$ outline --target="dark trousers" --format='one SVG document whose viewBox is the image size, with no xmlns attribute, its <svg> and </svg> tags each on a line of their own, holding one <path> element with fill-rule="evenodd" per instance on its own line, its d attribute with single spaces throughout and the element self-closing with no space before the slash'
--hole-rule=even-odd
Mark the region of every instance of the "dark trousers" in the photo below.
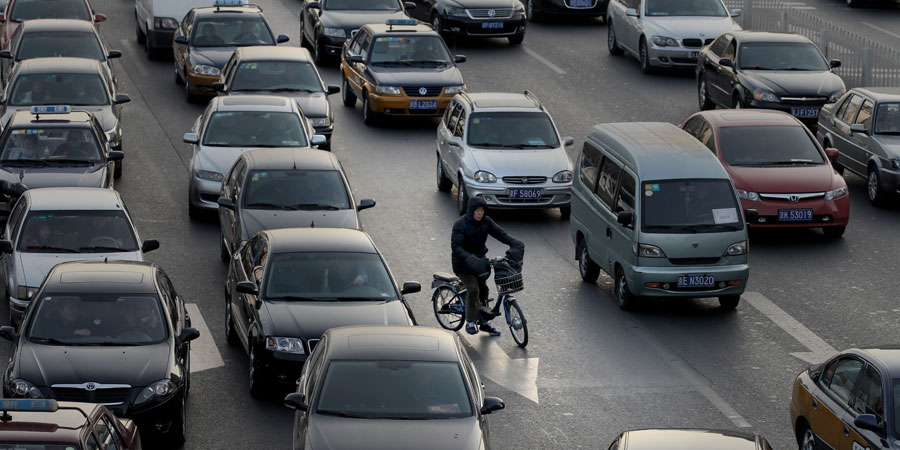
<svg viewBox="0 0 900 450">
<path fill-rule="evenodd" d="M 465 286 L 467 292 L 466 297 L 466 322 L 474 322 L 479 320 L 481 306 L 486 304 L 488 298 L 489 290 L 485 279 L 481 279 L 475 275 L 465 274 L 456 274 Z"/>
</svg>

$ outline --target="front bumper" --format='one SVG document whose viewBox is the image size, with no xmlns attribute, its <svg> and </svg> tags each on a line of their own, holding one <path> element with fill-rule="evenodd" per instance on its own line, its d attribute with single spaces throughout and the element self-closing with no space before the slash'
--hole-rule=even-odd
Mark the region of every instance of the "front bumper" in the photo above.
<svg viewBox="0 0 900 450">
<path fill-rule="evenodd" d="M 749 266 L 744 264 L 718 266 L 714 265 L 660 267 L 644 266 L 627 268 L 625 274 L 629 289 L 632 294 L 639 296 L 688 297 L 709 297 L 739 295 L 744 292 L 749 275 Z M 713 275 L 715 286 L 711 288 L 677 288 L 678 275 L 707 274 Z M 645 283 L 661 283 L 661 288 L 648 288 Z M 729 286 L 728 281 L 735 282 L 740 281 L 740 285 L 734 286 Z M 669 283 L 669 289 L 664 288 L 665 283 Z M 719 287 L 722 282 L 726 283 L 724 287 Z"/>
<path fill-rule="evenodd" d="M 325 136 L 328 142 L 330 142 L 334 129 L 333 125 L 322 127 L 314 127 L 315 134 Z"/>
<path fill-rule="evenodd" d="M 319 37 L 319 43 L 321 54 L 333 57 L 337 57 L 341 55 L 342 48 L 347 38 L 343 38 L 323 35 Z"/>
<path fill-rule="evenodd" d="M 191 203 L 194 207 L 211 210 L 218 210 L 218 200 L 221 189 L 221 182 L 202 179 L 191 173 L 191 182 L 189 188 L 189 198 Z"/>
<path fill-rule="evenodd" d="M 270 378 L 280 384 L 294 386 L 299 378 L 303 366 L 307 358 L 306 354 L 296 354 L 281 352 L 266 351 L 260 352 L 261 356 L 260 361 L 261 367 L 267 378 Z"/>
<path fill-rule="evenodd" d="M 552 208 L 569 206 L 571 202 L 571 183 L 549 183 L 529 185 L 515 184 L 509 184 L 501 182 L 488 184 L 477 183 L 473 180 L 464 179 L 466 191 L 470 198 L 480 197 L 484 199 L 488 206 L 495 208 Z M 540 198 L 530 199 L 513 199 L 508 196 L 509 189 L 530 189 L 537 188 L 542 189 Z"/>
<path fill-rule="evenodd" d="M 651 66 L 658 67 L 683 68 L 689 68 L 693 69 L 697 67 L 697 60 L 701 47 L 659 47 L 652 44 L 648 50 Z"/>
<path fill-rule="evenodd" d="M 512 17 L 503 19 L 487 19 L 483 20 L 452 16 L 447 18 L 444 22 L 443 26 L 445 32 L 449 32 L 453 34 L 475 37 L 505 37 L 517 35 L 525 33 L 526 29 L 526 20 L 524 15 L 517 16 L 515 13 Z M 484 28 L 484 23 L 498 23 L 502 23 L 502 27 L 496 28 Z"/>
<path fill-rule="evenodd" d="M 441 94 L 443 95 L 432 97 L 412 97 L 405 95 L 385 95 L 374 93 L 369 93 L 370 106 L 374 112 L 388 115 L 407 116 L 441 116 L 449 104 L 454 95 Z M 437 109 L 410 109 L 410 100 L 425 101 L 431 100 L 437 102 Z"/>
<path fill-rule="evenodd" d="M 218 93 L 212 88 L 212 84 L 217 82 L 220 80 L 220 76 L 199 75 L 192 73 L 188 73 L 187 79 L 188 81 L 190 92 L 195 95 L 214 96 Z"/>
<path fill-rule="evenodd" d="M 163 402 L 152 405 L 139 408 L 134 406 L 130 406 L 126 408 L 115 405 L 106 406 L 107 408 L 117 416 L 124 417 L 132 420 L 137 424 L 141 436 L 152 435 L 159 435 L 169 433 L 181 414 L 182 400 L 184 393 L 183 386 L 180 391 Z"/>
<path fill-rule="evenodd" d="M 821 198 L 810 200 L 802 200 L 797 203 L 791 203 L 787 201 L 764 199 L 760 202 L 755 202 L 741 198 L 741 204 L 744 211 L 748 209 L 756 209 L 759 214 L 759 218 L 756 222 L 747 224 L 752 228 L 810 228 L 847 226 L 849 219 L 850 202 L 848 194 L 835 200 L 827 201 Z M 791 210 L 794 209 L 812 209 L 813 218 L 809 221 L 778 221 L 779 210 Z"/>
<path fill-rule="evenodd" d="M 175 31 L 174 29 L 170 30 L 161 30 L 149 29 L 147 34 L 148 44 L 153 48 L 172 48 Z"/>
<path fill-rule="evenodd" d="M 891 169 L 883 166 L 879 170 L 879 180 L 881 191 L 900 194 L 900 171 Z"/>
<path fill-rule="evenodd" d="M 586 7 L 576 6 L 570 6 L 578 3 L 572 0 L 544 0 L 536 5 L 536 9 L 543 13 L 555 15 L 564 15 L 594 17 L 605 16 L 608 8 L 609 0 L 590 0 L 592 6 Z"/>
</svg>

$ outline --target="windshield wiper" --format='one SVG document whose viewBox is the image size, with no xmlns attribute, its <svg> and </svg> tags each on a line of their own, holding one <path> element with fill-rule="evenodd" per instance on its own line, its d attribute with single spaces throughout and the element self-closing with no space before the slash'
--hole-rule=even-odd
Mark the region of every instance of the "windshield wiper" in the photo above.
<svg viewBox="0 0 900 450">
<path fill-rule="evenodd" d="M 319 414 L 337 416 L 341 417 L 354 418 L 359 418 L 363 419 L 372 418 L 371 416 L 368 416 L 351 413 L 345 411 L 325 410 L 319 409 L 315 411 Z"/>
<path fill-rule="evenodd" d="M 697 229 L 693 226 L 677 225 L 647 225 L 646 228 L 651 229 L 675 230 L 682 231 L 687 231 L 693 233 L 697 233 Z"/>
<path fill-rule="evenodd" d="M 32 166 L 49 166 L 50 164 L 45 160 L 40 160 L 18 159 L 8 159 L 0 161 L 4 165 Z"/>
<path fill-rule="evenodd" d="M 264 202 L 256 202 L 250 203 L 244 205 L 245 208 L 264 208 L 269 209 L 292 210 L 299 210 L 296 207 L 288 205 L 277 204 Z"/>
<path fill-rule="evenodd" d="M 389 299 L 378 297 L 337 297 L 336 300 L 339 301 L 378 301 L 385 302 Z"/>
<path fill-rule="evenodd" d="M 784 165 L 807 164 L 821 164 L 815 162 L 811 160 L 792 160 L 788 161 L 778 161 L 760 162 L 755 164 L 758 165 L 763 166 L 770 165 Z"/>
<path fill-rule="evenodd" d="M 402 63 L 415 64 L 435 64 L 444 65 L 448 64 L 447 61 L 437 60 L 406 60 L 401 62 L 404 62 Z"/>
<path fill-rule="evenodd" d="M 293 205 L 291 206 L 296 209 L 313 210 L 337 210 L 342 209 L 336 206 L 328 204 L 312 203 L 306 203 Z"/>
<path fill-rule="evenodd" d="M 900 130 L 896 130 L 898 131 L 879 131 L 874 134 L 885 135 L 900 135 Z"/>
<path fill-rule="evenodd" d="M 714 224 L 702 224 L 700 225 L 696 225 L 696 227 L 706 230 L 717 230 L 738 231 L 743 228 L 739 225 Z"/>
<path fill-rule="evenodd" d="M 284 88 L 264 89 L 265 91 L 272 92 L 302 92 L 311 93 L 322 92 L 321 90 L 317 90 L 306 88 L 290 88 L 286 87 Z"/>
<path fill-rule="evenodd" d="M 35 337 L 31 337 L 31 340 L 38 343 L 56 345 L 68 345 L 71 343 L 65 342 L 55 338 Z"/>
<path fill-rule="evenodd" d="M 117 247 L 105 246 L 88 246 L 79 248 L 80 252 L 91 251 L 115 252 L 128 252 L 134 250 L 130 250 Z"/>
<path fill-rule="evenodd" d="M 268 299 L 275 300 L 298 301 L 337 301 L 337 298 L 331 297 L 315 297 L 299 296 L 285 295 L 287 296 L 272 297 Z"/>
<path fill-rule="evenodd" d="M 67 253 L 80 253 L 80 251 L 78 250 L 68 248 L 46 245 L 30 245 L 25 248 L 28 250 L 40 250 L 60 252 Z"/>
<path fill-rule="evenodd" d="M 746 70 L 777 70 L 775 69 L 766 67 L 756 66 L 741 66 L 741 69 Z"/>
<path fill-rule="evenodd" d="M 72 345 L 91 346 L 137 346 L 145 344 L 130 342 L 86 342 L 82 343 L 76 343 Z"/>
</svg>

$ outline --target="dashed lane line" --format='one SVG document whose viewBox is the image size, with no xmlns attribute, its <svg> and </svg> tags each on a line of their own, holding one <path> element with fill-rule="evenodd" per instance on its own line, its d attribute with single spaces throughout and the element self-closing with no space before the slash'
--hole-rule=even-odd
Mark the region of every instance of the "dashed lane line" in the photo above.
<svg viewBox="0 0 900 450">
<path fill-rule="evenodd" d="M 834 348 L 759 292 L 745 292 L 742 296 L 743 301 L 748 303 L 809 350 L 808 352 L 796 352 L 790 354 L 811 364 L 822 362 L 837 352 Z"/>
<path fill-rule="evenodd" d="M 191 325 L 200 332 L 200 337 L 191 343 L 190 372 L 194 373 L 223 366 L 225 365 L 214 339 L 203 317 L 197 304 L 187 303 L 185 307 L 191 319 Z"/>
<path fill-rule="evenodd" d="M 523 46 L 523 50 L 528 54 L 555 72 L 560 75 L 565 75 L 567 72 L 558 66 L 554 64 L 533 50 L 527 47 Z"/>
</svg>

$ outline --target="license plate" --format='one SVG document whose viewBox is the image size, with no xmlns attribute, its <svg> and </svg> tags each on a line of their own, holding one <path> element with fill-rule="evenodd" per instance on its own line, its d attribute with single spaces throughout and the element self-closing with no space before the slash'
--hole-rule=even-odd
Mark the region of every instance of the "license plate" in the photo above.
<svg viewBox="0 0 900 450">
<path fill-rule="evenodd" d="M 699 52 L 697 51 L 692 51 L 694 52 L 690 52 L 690 58 L 693 59 L 697 59 L 699 56 Z"/>
<path fill-rule="evenodd" d="M 569 4 L 570 4 L 571 7 L 577 7 L 575 8 L 584 7 L 589 7 L 593 6 L 593 0 L 570 0 Z"/>
<path fill-rule="evenodd" d="M 507 194 L 510 199 L 521 199 L 536 200 L 541 198 L 542 194 L 542 189 L 537 188 L 514 188 L 508 190 Z"/>
<path fill-rule="evenodd" d="M 819 108 L 792 108 L 791 112 L 793 116 L 800 118 L 817 118 L 819 114 Z"/>
<path fill-rule="evenodd" d="M 693 275 L 679 275 L 677 281 L 677 286 L 686 288 L 701 287 L 714 287 L 715 283 L 714 275 L 709 274 L 697 274 Z"/>
<path fill-rule="evenodd" d="M 409 109 L 437 109 L 437 100 L 411 100 L 409 105 Z"/>
<path fill-rule="evenodd" d="M 485 29 L 498 29 L 503 28 L 503 22 L 483 22 L 482 24 L 482 28 Z"/>
<path fill-rule="evenodd" d="M 791 222 L 792 221 L 811 221 L 813 218 L 813 209 L 789 209 L 787 210 L 778 210 L 778 220 L 781 221 Z"/>
</svg>

